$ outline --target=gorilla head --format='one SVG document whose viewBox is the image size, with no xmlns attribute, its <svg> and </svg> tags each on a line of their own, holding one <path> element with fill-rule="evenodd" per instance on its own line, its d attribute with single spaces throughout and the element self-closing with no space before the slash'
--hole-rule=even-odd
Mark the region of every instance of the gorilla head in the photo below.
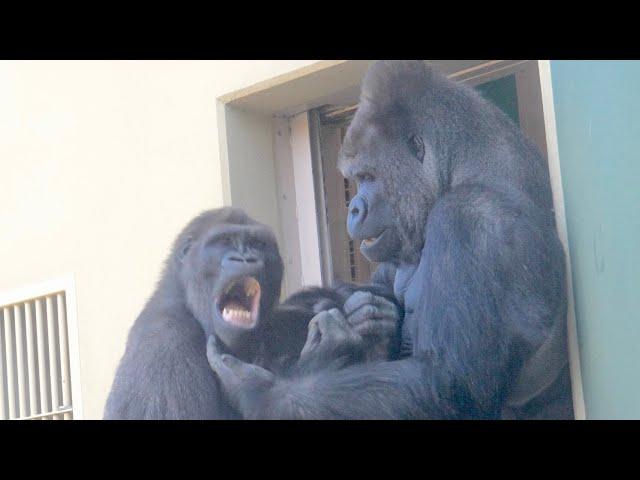
<svg viewBox="0 0 640 480">
<path fill-rule="evenodd" d="M 189 223 L 176 240 L 172 256 L 172 264 L 179 287 L 184 296 L 186 306 L 201 325 L 207 335 L 215 334 L 227 348 L 233 351 L 255 344 L 255 340 L 267 325 L 272 308 L 279 297 L 283 266 L 274 235 L 269 228 L 253 220 L 242 211 L 234 208 L 224 208 L 205 212 Z"/>
<path fill-rule="evenodd" d="M 350 236 L 356 240 L 362 240 L 361 251 L 371 261 L 397 261 L 412 262 L 418 258 L 423 241 L 423 231 L 428 212 L 438 196 L 442 185 L 441 169 L 427 139 L 429 124 L 428 112 L 430 84 L 434 75 L 422 61 L 378 62 L 370 68 L 363 82 L 359 107 L 345 137 L 339 160 L 339 168 L 345 177 L 357 180 L 359 193 L 351 200 L 347 222 Z"/>
</svg>

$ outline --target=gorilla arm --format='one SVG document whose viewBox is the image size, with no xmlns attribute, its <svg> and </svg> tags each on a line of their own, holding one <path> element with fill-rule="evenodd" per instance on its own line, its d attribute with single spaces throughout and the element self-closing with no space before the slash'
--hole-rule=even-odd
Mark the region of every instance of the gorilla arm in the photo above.
<svg viewBox="0 0 640 480">
<path fill-rule="evenodd" d="M 218 354 L 214 343 L 210 340 L 207 351 L 208 358 L 211 366 L 218 376 L 231 404 L 241 412 L 244 419 L 380 419 L 456 418 L 458 413 L 455 407 L 458 403 L 456 382 L 466 380 L 473 384 L 473 377 L 481 378 L 484 374 L 498 379 L 494 362 L 480 362 L 467 372 L 456 371 L 450 365 L 456 361 L 455 356 L 477 358 L 479 354 L 462 351 L 446 351 L 451 357 L 435 361 L 434 356 L 424 355 L 388 362 L 360 363 L 342 368 L 327 368 L 308 373 L 300 377 L 278 377 L 259 367 L 242 362 L 231 356 Z M 461 378 L 465 373 L 469 378 Z"/>
<path fill-rule="evenodd" d="M 419 393 L 414 387 L 421 389 L 424 384 L 420 362 L 413 358 L 398 361 L 369 364 L 359 364 L 340 370 L 322 370 L 304 377 L 284 378 L 277 377 L 266 370 L 251 364 L 244 363 L 232 356 L 217 354 L 212 336 L 208 345 L 208 356 L 210 364 L 219 377 L 231 402 L 242 414 L 244 419 L 395 419 L 424 417 L 426 413 L 420 408 L 423 402 L 417 401 L 427 392 Z"/>
<path fill-rule="evenodd" d="M 143 312 L 143 322 L 134 325 L 129 336 L 126 352 L 121 361 L 105 408 L 104 419 L 157 419 L 229 419 L 238 417 L 224 397 L 214 375 L 204 359 L 203 333 L 197 322 L 180 311 L 172 310 L 168 312 Z M 152 323 L 145 321 L 150 318 L 154 319 Z"/>
<path fill-rule="evenodd" d="M 550 332 L 552 319 L 562 304 L 550 304 L 548 291 L 563 282 L 561 250 L 554 230 L 543 228 L 529 207 L 518 206 L 518 199 L 504 197 L 481 187 L 466 187 L 449 193 L 439 201 L 429 216 L 420 262 L 406 295 L 405 335 L 410 335 L 413 343 L 413 356 L 402 360 L 354 365 L 342 369 L 317 371 L 299 378 L 282 379 L 269 374 L 259 376 L 258 386 L 247 373 L 247 366 L 233 358 L 217 355 L 214 345 L 209 344 L 208 355 L 210 364 L 217 373 L 232 402 L 237 405 L 245 418 L 383 419 L 430 418 L 498 418 L 508 388 L 524 359 L 541 344 Z M 242 375 L 244 382 L 236 381 Z"/>
<path fill-rule="evenodd" d="M 297 375 L 327 368 L 336 368 L 363 361 L 385 360 L 396 355 L 399 348 L 399 330 L 401 311 L 392 294 L 392 287 L 381 283 L 370 285 L 359 285 L 344 283 L 335 288 L 308 287 L 292 295 L 272 310 L 269 328 L 263 332 L 267 362 L 250 362 L 266 368 L 277 374 Z M 317 341 L 323 337 L 322 345 Z M 336 312 L 332 316 L 329 311 Z"/>
</svg>

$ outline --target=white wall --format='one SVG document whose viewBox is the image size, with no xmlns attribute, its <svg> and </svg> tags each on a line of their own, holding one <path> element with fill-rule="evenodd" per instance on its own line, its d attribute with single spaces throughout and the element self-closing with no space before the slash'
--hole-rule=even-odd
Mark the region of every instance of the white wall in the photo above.
<svg viewBox="0 0 640 480">
<path fill-rule="evenodd" d="M 226 93 L 313 63 L 313 61 L 72 61 L 0 61 L 0 292 L 71 272 L 76 276 L 83 399 L 85 418 L 100 418 L 117 363 L 123 353 L 128 330 L 152 290 L 169 247 L 178 230 L 196 213 L 223 204 L 218 143 L 216 98 Z"/>
</svg>

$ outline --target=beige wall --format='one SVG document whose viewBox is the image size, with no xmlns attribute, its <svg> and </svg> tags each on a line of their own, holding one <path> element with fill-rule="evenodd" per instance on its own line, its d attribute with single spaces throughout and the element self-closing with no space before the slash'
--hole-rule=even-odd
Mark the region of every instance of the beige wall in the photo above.
<svg viewBox="0 0 640 480">
<path fill-rule="evenodd" d="M 123 353 L 127 332 L 153 287 L 172 240 L 181 227 L 200 210 L 222 205 L 216 102 L 216 97 L 314 62 L 310 61 L 220 61 L 180 62 L 144 61 L 90 62 L 0 62 L 0 292 L 72 272 L 76 277 L 81 377 L 85 418 L 100 418 L 117 362 Z"/>
</svg>

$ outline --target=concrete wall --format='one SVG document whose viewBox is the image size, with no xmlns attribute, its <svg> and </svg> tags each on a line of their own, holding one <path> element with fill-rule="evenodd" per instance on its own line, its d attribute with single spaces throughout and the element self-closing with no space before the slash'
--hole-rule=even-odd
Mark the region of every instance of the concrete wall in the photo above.
<svg viewBox="0 0 640 480">
<path fill-rule="evenodd" d="M 218 140 L 216 97 L 313 63 L 309 61 L 126 61 L 66 62 L 42 61 L 16 62 L 0 62 L 0 292 L 71 272 L 76 276 L 82 389 L 85 418 L 100 418 L 116 365 L 122 355 L 128 330 L 152 290 L 171 242 L 185 222 L 202 210 L 223 205 Z"/>
</svg>

